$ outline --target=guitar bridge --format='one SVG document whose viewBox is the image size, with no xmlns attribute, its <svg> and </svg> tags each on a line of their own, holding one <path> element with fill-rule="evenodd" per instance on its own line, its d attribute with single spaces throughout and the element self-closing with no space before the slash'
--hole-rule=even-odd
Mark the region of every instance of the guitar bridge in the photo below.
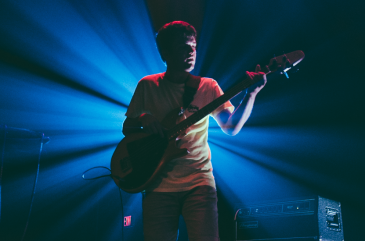
<svg viewBox="0 0 365 241">
<path fill-rule="evenodd" d="M 132 172 L 133 169 L 131 161 L 129 157 L 127 157 L 120 160 L 121 171 L 121 173 L 120 177 L 123 178 L 128 175 L 128 174 Z"/>
</svg>

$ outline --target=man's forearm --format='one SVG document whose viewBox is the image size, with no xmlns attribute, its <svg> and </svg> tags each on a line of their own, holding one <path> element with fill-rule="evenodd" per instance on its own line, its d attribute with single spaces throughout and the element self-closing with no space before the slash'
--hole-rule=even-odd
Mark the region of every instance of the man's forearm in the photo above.
<svg viewBox="0 0 365 241">
<path fill-rule="evenodd" d="M 233 136 L 239 133 L 239 132 L 248 119 L 252 111 L 254 103 L 256 96 L 255 94 L 247 94 L 240 104 L 231 115 L 227 112 L 221 114 L 220 117 L 222 123 L 221 125 L 222 129 L 226 134 L 233 135 Z"/>
<path fill-rule="evenodd" d="M 221 127 L 224 132 L 230 135 L 234 135 L 238 134 L 241 129 L 248 119 L 252 111 L 256 96 L 259 92 L 266 84 L 267 81 L 266 76 L 263 72 L 259 72 L 261 69 L 259 65 L 257 65 L 255 73 L 251 72 L 246 72 L 249 77 L 253 79 L 258 78 L 262 80 L 257 82 L 253 85 L 247 89 L 246 95 L 243 99 L 241 103 L 231 115 L 228 111 L 223 111 L 219 116 L 219 123 Z"/>
</svg>

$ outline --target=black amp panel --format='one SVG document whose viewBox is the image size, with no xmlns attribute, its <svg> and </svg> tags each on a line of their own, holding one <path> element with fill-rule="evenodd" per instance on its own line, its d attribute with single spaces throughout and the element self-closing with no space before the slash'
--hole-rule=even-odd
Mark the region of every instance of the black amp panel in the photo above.
<svg viewBox="0 0 365 241">
<path fill-rule="evenodd" d="M 341 210 L 341 203 L 318 196 L 317 197 L 301 199 L 267 203 L 245 205 L 239 204 L 235 206 L 235 241 L 262 241 L 266 240 L 285 241 L 312 241 L 316 240 L 321 241 L 342 241 L 344 240 Z"/>
</svg>

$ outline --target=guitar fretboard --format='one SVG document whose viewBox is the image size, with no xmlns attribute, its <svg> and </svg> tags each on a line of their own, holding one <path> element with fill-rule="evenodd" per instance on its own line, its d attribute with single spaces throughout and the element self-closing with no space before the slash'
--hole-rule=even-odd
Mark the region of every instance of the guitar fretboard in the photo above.
<svg viewBox="0 0 365 241">
<path fill-rule="evenodd" d="M 168 132 L 168 139 L 171 140 L 177 137 L 180 133 L 188 128 L 208 115 L 220 106 L 238 94 L 243 90 L 256 83 L 250 78 L 246 78 L 235 85 L 228 90 L 221 96 L 214 100 L 192 115 L 190 116 L 186 119 L 178 124 Z"/>
</svg>

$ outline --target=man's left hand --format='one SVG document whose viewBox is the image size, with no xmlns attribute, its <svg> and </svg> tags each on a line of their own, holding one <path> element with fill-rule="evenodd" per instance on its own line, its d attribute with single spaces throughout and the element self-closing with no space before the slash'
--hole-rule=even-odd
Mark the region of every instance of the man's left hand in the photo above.
<svg viewBox="0 0 365 241">
<path fill-rule="evenodd" d="M 259 65 L 257 65 L 255 71 L 256 72 L 252 72 L 246 71 L 247 76 L 256 82 L 255 84 L 248 88 L 247 93 L 248 94 L 252 97 L 255 97 L 260 90 L 266 85 L 267 81 L 266 76 L 264 72 L 261 72 L 261 66 Z"/>
</svg>

